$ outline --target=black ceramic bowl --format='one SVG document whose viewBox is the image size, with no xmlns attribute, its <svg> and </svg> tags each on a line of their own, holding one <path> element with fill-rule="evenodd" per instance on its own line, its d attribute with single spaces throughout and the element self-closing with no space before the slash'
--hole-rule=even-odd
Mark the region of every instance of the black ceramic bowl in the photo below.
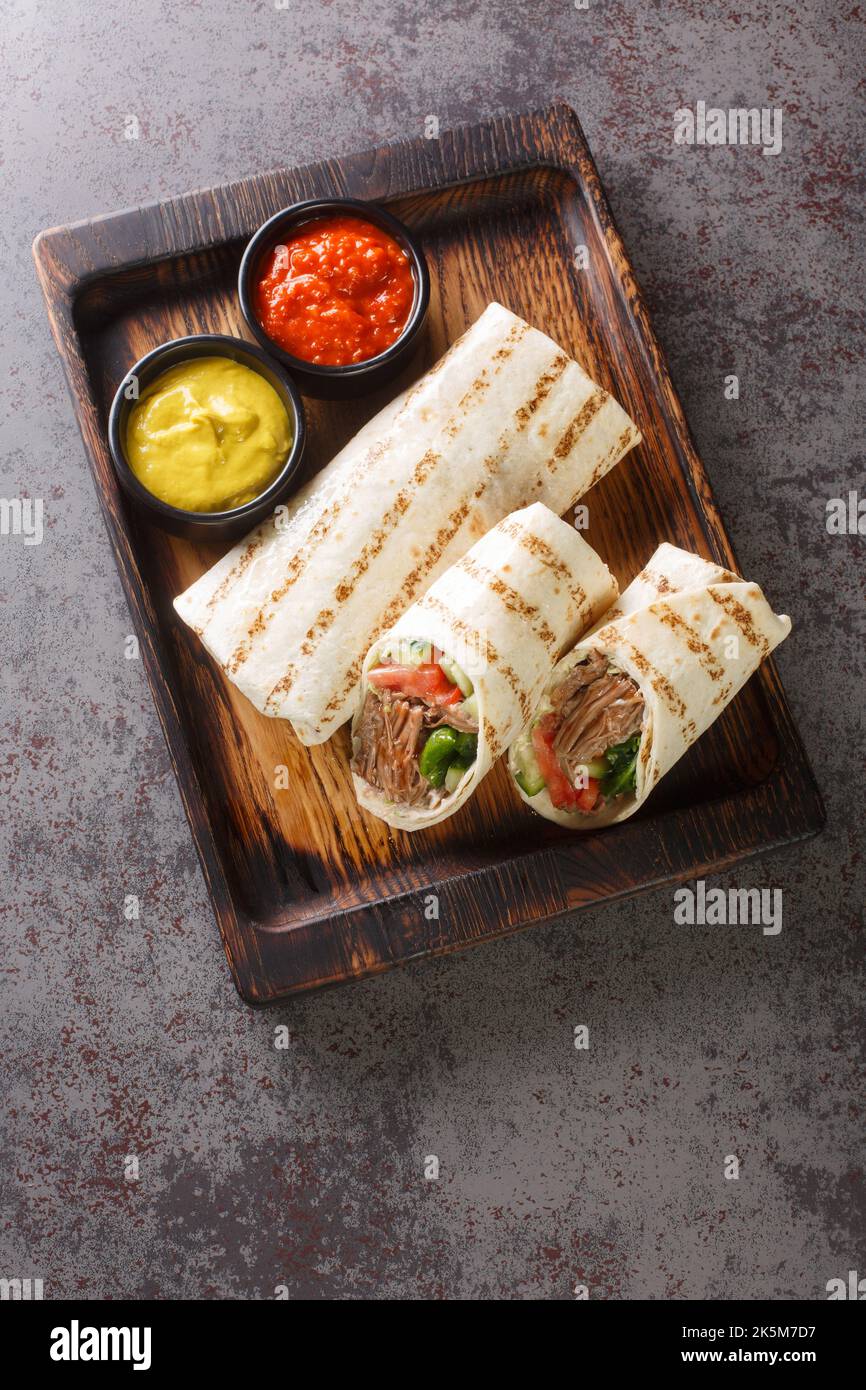
<svg viewBox="0 0 866 1390">
<path fill-rule="evenodd" d="M 149 519 L 172 533 L 196 540 L 222 540 L 236 538 L 260 523 L 292 489 L 301 465 L 306 439 L 306 429 L 303 405 L 294 383 L 281 368 L 256 346 L 225 335 L 204 334 L 174 340 L 154 349 L 133 366 L 120 385 L 114 398 L 108 419 L 108 438 L 115 471 L 126 494 L 149 515 Z M 239 507 L 222 512 L 196 512 L 179 509 L 163 501 L 146 489 L 129 467 L 125 452 L 126 427 L 129 413 L 136 401 L 126 396 L 132 377 L 137 379 L 139 396 L 154 379 L 170 368 L 190 359 L 205 356 L 226 357 L 257 372 L 272 385 L 287 410 L 293 431 L 293 442 L 286 460 L 279 474 L 262 494 Z"/>
<path fill-rule="evenodd" d="M 408 362 L 418 345 L 429 305 L 430 284 L 426 261 L 418 243 L 406 227 L 389 213 L 374 204 L 352 199 L 326 198 L 296 204 L 278 213 L 263 225 L 248 244 L 240 265 L 238 287 L 240 305 L 248 327 L 258 342 L 287 369 L 305 394 L 324 399 L 346 399 L 366 394 L 394 377 Z M 387 232 L 409 256 L 415 285 L 415 296 L 412 309 L 400 337 L 384 352 L 363 362 L 339 366 L 318 365 L 291 355 L 266 334 L 255 313 L 253 293 L 263 261 L 276 245 L 307 222 L 334 214 L 347 214 L 367 221 Z"/>
</svg>

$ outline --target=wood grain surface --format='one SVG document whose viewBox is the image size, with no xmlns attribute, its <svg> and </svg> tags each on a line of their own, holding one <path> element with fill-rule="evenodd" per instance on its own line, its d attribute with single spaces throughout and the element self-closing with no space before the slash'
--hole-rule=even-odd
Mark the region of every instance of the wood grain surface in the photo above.
<svg viewBox="0 0 866 1390">
<path fill-rule="evenodd" d="M 625 586 L 663 539 L 738 568 L 575 114 L 560 105 L 358 155 L 267 175 L 41 234 L 34 247 L 37 268 L 154 695 L 234 978 L 244 1000 L 261 1004 L 296 991 L 366 976 L 421 955 L 451 951 L 579 907 L 721 868 L 753 853 L 815 833 L 823 823 L 822 803 L 770 661 L 633 818 L 608 830 L 578 837 L 532 814 L 514 793 L 502 760 L 466 807 L 440 826 L 413 835 L 392 831 L 356 806 L 348 765 L 348 725 L 323 746 L 303 748 L 286 722 L 264 718 L 230 685 L 172 609 L 172 599 L 222 553 L 152 529 L 128 506 L 116 483 L 104 432 L 113 392 L 137 358 L 167 339 L 203 331 L 245 335 L 236 294 L 236 272 L 245 241 L 269 215 L 302 198 L 340 194 L 380 201 L 418 232 L 432 275 L 427 337 L 404 378 L 361 402 L 307 402 L 311 436 L 305 472 L 314 473 L 405 383 L 427 368 L 494 298 L 552 336 L 622 403 L 643 432 L 644 442 L 587 495 L 590 540 Z M 275 767 L 289 769 L 289 790 L 275 788 Z M 772 574 L 746 576 L 766 584 L 772 598 Z M 575 262 L 579 247 L 586 247 L 586 268 Z"/>
</svg>

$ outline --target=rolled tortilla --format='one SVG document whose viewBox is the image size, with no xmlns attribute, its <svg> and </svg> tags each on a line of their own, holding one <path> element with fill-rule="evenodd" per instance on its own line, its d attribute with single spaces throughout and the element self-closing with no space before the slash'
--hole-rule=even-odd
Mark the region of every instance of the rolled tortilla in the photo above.
<svg viewBox="0 0 866 1390">
<path fill-rule="evenodd" d="M 512 511 L 540 500 L 560 516 L 640 440 L 640 433 L 621 407 L 550 339 L 495 302 L 430 371 L 371 420 L 350 443 L 275 516 L 252 533 L 175 600 L 175 607 L 233 683 L 266 715 L 289 719 L 305 745 L 326 740 L 352 714 L 363 657 L 373 641 L 483 534 Z"/>
<path fill-rule="evenodd" d="M 542 504 L 535 504 L 504 519 L 443 575 L 373 646 L 365 659 L 358 707 L 353 724 L 353 779 L 359 804 L 397 829 L 417 830 L 444 820 L 462 806 L 525 722 L 559 656 L 610 604 L 617 594 L 616 580 L 579 533 Z M 357 767 L 363 752 L 359 735 L 369 689 L 368 672 L 380 663 L 382 653 L 405 649 L 413 642 L 430 643 L 471 678 L 479 726 L 476 759 L 453 791 L 428 794 L 438 805 L 402 805 L 358 774 Z"/>
<path fill-rule="evenodd" d="M 773 612 L 759 587 L 698 556 L 664 543 L 596 626 L 558 663 L 525 729 L 509 750 L 509 766 L 519 794 L 528 805 L 550 820 L 576 830 L 591 830 L 627 819 L 644 802 L 659 781 L 722 712 L 765 658 L 791 632 L 790 618 Z M 587 814 L 555 808 L 546 787 L 530 796 L 516 779 L 524 771 L 533 728 L 553 707 L 552 696 L 571 672 L 593 651 L 599 652 L 636 683 L 645 702 L 635 774 L 635 791 L 609 800 L 601 810 Z"/>
</svg>

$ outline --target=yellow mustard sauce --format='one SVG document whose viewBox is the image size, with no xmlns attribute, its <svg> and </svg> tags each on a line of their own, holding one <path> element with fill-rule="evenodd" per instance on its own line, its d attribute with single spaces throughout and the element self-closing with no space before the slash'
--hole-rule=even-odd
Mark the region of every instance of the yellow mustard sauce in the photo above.
<svg viewBox="0 0 866 1390">
<path fill-rule="evenodd" d="M 170 368 L 147 387 L 129 413 L 126 434 L 126 457 L 132 471 L 147 490 L 173 507 L 196 512 L 213 512 L 233 509 L 259 496 L 277 476 L 287 458 L 293 439 L 292 426 L 286 409 L 274 388 L 258 372 L 222 356 L 193 358 Z"/>
</svg>

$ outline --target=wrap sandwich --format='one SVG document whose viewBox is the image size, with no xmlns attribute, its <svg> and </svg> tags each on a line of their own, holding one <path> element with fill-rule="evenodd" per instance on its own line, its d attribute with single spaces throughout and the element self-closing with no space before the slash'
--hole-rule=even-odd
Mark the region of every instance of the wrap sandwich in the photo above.
<svg viewBox="0 0 866 1390">
<path fill-rule="evenodd" d="M 710 726 L 766 657 L 790 633 L 790 618 L 774 614 L 759 587 L 700 557 L 664 543 L 598 624 L 558 663 L 527 725 L 509 750 L 509 766 L 522 799 L 544 816 L 572 829 L 590 830 L 625 819 L 635 811 L 689 747 Z"/>
<path fill-rule="evenodd" d="M 371 420 L 326 467 L 270 518 L 174 600 L 176 609 L 235 685 L 266 715 L 289 719 L 303 744 L 322 743 L 352 714 L 364 655 L 377 637 L 480 537 L 510 512 L 540 500 L 560 516 L 640 440 L 640 433 L 621 407 L 549 338 L 494 302 L 433 368 Z"/>
<path fill-rule="evenodd" d="M 460 559 L 373 645 L 364 662 L 359 702 L 353 725 L 353 777 L 358 803 L 397 829 L 416 830 L 441 822 L 461 807 L 525 723 L 560 654 L 608 607 L 618 591 L 611 573 L 577 531 L 538 502 L 505 518 Z"/>
</svg>

